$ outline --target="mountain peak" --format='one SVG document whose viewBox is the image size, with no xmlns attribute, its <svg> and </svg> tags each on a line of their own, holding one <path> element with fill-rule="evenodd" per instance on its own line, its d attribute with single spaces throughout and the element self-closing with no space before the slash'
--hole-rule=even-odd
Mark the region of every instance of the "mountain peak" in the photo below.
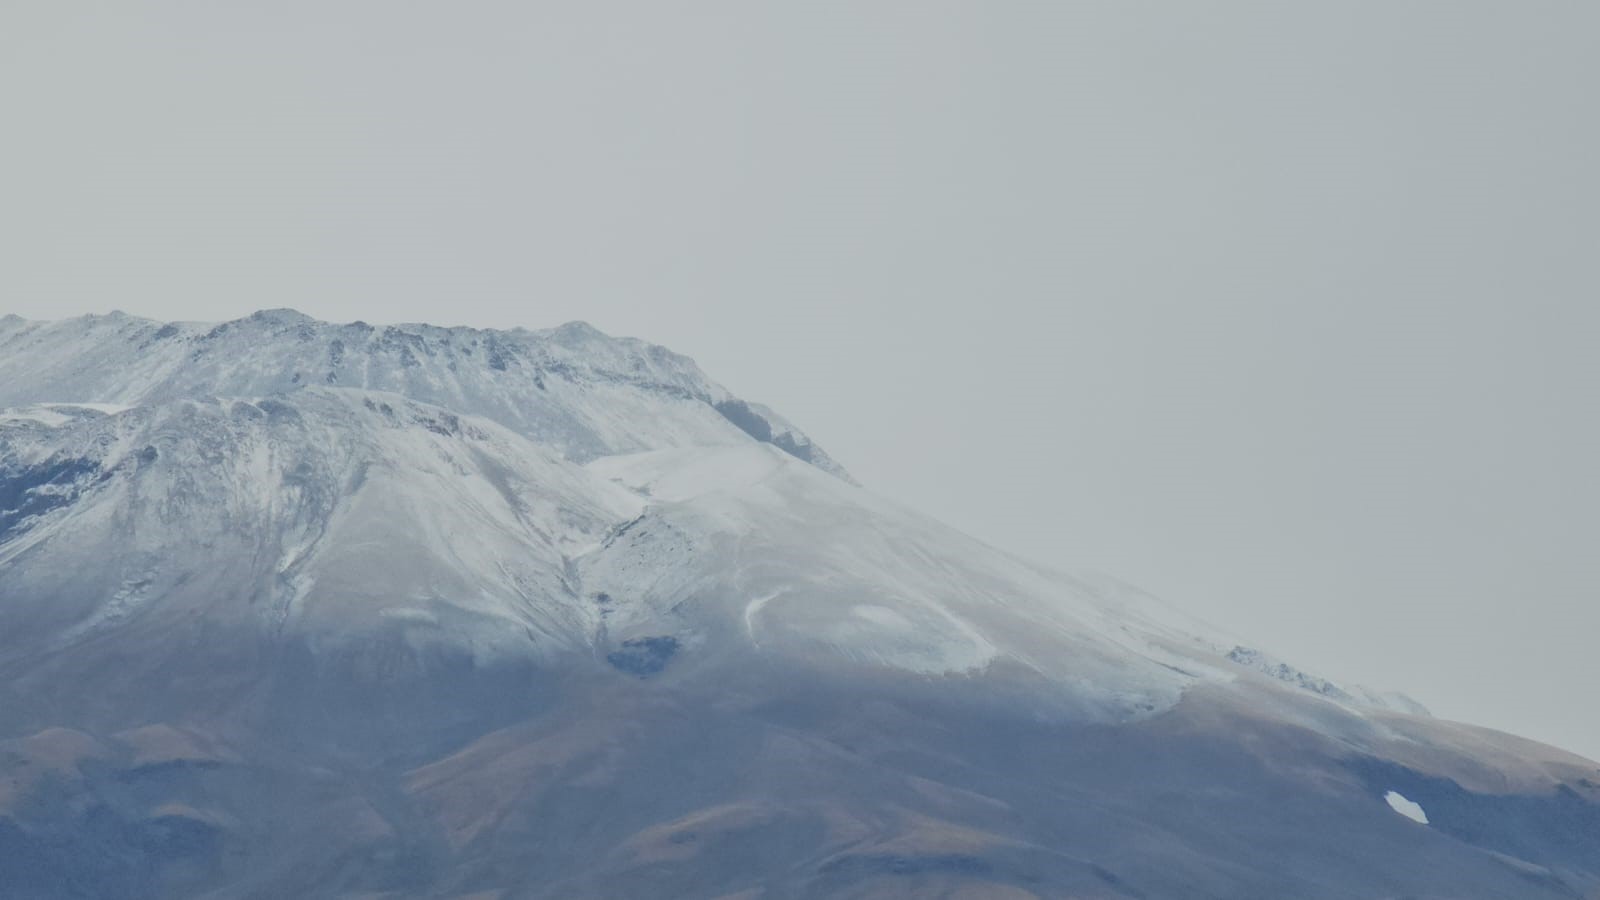
<svg viewBox="0 0 1600 900">
<path fill-rule="evenodd" d="M 740 400 L 704 374 L 691 359 L 636 339 L 612 337 L 579 320 L 546 330 L 500 330 L 408 324 L 373 327 L 364 323 L 332 324 L 293 309 L 277 307 L 221 323 L 159 322 L 116 313 L 47 323 L 8 318 L 0 322 L 0 407 L 57 402 L 140 404 L 183 398 L 249 398 L 295 391 L 310 386 L 384 391 L 489 419 L 551 447 L 578 463 L 610 454 L 757 440 L 774 444 L 794 456 L 846 480 L 850 476 L 810 438 L 769 409 Z"/>
<path fill-rule="evenodd" d="M 611 336 L 583 320 L 571 320 L 556 327 L 552 331 L 563 336 L 611 340 Z"/>
<path fill-rule="evenodd" d="M 325 324 L 304 313 L 289 307 L 258 310 L 247 318 L 258 321 L 293 324 L 308 323 Z"/>
</svg>

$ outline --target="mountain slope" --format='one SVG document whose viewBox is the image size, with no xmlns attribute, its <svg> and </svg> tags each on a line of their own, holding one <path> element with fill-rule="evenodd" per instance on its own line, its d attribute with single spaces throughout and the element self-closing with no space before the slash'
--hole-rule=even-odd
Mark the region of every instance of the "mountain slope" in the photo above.
<svg viewBox="0 0 1600 900">
<path fill-rule="evenodd" d="M 307 377 L 352 330 L 274 311 L 222 326 L 170 325 L 122 317 L 0 327 L 8 410 L 0 414 L 0 886 L 7 897 L 557 897 L 588 896 L 1567 897 L 1600 895 L 1600 765 L 1544 746 L 1453 722 L 1309 675 L 1108 580 L 1077 578 L 1005 554 L 849 483 L 808 439 L 758 406 L 759 428 L 682 357 L 580 328 L 508 334 L 407 326 L 348 342 L 334 379 Z M 1421 805 L 1426 825 L 1396 813 L 1390 793 Z"/>
</svg>

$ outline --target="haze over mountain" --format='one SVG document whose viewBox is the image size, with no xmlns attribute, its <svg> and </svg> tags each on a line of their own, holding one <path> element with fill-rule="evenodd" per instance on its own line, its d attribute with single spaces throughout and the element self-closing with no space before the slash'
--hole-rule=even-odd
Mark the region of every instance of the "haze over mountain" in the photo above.
<svg viewBox="0 0 1600 900">
<path fill-rule="evenodd" d="M 544 331 L 327 324 L 286 309 L 220 324 L 162 323 L 120 314 L 52 322 L 0 319 L 0 768 L 0 884 L 11 897 L 561 897 L 580 896 L 1567 897 L 1600 895 L 1600 764 L 1509 735 L 1435 719 L 1406 697 L 1328 681 L 1110 579 L 1075 576 L 989 547 L 859 487 L 819 444 L 771 409 L 733 396 L 681 355 L 575 323 Z"/>
</svg>

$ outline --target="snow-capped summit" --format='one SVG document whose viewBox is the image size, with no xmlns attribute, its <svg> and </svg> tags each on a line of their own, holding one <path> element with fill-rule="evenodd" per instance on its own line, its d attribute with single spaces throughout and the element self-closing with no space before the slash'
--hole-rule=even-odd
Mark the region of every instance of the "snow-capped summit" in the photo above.
<svg viewBox="0 0 1600 900">
<path fill-rule="evenodd" d="M 671 447 L 728 445 L 756 437 L 846 480 L 850 476 L 807 436 L 768 408 L 742 401 L 705 376 L 692 360 L 640 340 L 611 337 L 580 321 L 541 331 L 505 331 L 413 325 L 330 324 L 291 309 L 274 309 L 224 323 L 156 322 L 119 313 L 48 322 L 9 318 L 0 322 L 0 407 L 71 401 L 132 405 L 184 398 L 266 396 L 316 386 L 388 391 L 464 414 L 489 418 L 581 462 L 605 455 Z"/>
<path fill-rule="evenodd" d="M 1041 687 L 1034 695 L 1056 713 L 1119 720 L 1169 709 L 1192 684 L 1235 680 L 1246 660 L 1169 609 L 1012 558 L 856 487 L 819 447 L 767 408 L 732 397 L 683 356 L 574 322 L 540 332 L 324 323 L 283 308 L 216 325 L 155 322 L 118 313 L 52 323 L 10 322 L 0 333 L 0 402 L 15 404 L 0 421 L 0 563 L 6 578 L 11 645 L 0 656 L 95 645 L 130 627 L 181 635 L 186 621 L 316 648 L 377 643 L 480 664 L 626 652 L 630 640 L 673 649 L 673 672 L 718 671 L 752 657 L 826 669 L 854 667 L 931 676 L 990 676 Z M 1362 698 L 1303 679 L 1297 686 L 1357 708 Z"/>
<path fill-rule="evenodd" d="M 939 677 L 987 677 L 1035 685 L 1034 699 L 1059 713 L 1113 721 L 1165 711 L 1195 684 L 1227 684 L 1256 674 L 1354 710 L 1390 704 L 1374 692 L 1342 689 L 1205 628 L 1146 596 L 1023 562 L 861 489 L 811 440 L 768 408 L 732 397 L 687 358 L 638 340 L 613 338 L 580 321 L 541 331 L 325 324 L 293 309 L 273 309 L 221 324 L 161 323 L 118 313 L 47 323 L 8 319 L 0 331 L 0 493 L 0 569 L 7 592 L 0 660 L 100 644 L 127 628 L 181 635 L 185 621 L 315 648 L 378 642 L 467 661 L 537 663 L 567 653 L 605 659 L 637 640 L 672 649 L 673 671 L 720 671 L 752 657 L 826 669 L 853 667 Z"/>
<path fill-rule="evenodd" d="M 1080 896 L 1110 897 L 1589 896 L 1600 888 L 1600 765 L 1529 741 L 1431 718 L 1414 702 L 1314 676 L 1106 577 L 1074 575 L 1011 556 L 858 486 L 809 438 L 768 408 L 733 397 L 682 355 L 574 323 L 543 331 L 326 324 L 287 309 L 220 324 L 159 323 L 118 313 L 49 323 L 0 318 L 0 892 L 9 897 Z M 1427 815 L 1396 815 L 1396 796 Z"/>
</svg>

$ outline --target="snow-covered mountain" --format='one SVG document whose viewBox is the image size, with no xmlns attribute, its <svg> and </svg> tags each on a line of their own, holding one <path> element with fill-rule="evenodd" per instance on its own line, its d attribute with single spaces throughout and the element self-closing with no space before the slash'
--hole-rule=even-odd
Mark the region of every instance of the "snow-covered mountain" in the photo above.
<svg viewBox="0 0 1600 900">
<path fill-rule="evenodd" d="M 1130 587 L 1017 559 L 871 493 L 776 412 L 732 396 L 681 355 L 575 324 L 540 332 L 324 324 L 282 309 L 219 325 L 153 322 L 118 314 L 50 323 L 0 322 L 0 657 L 0 884 L 6 896 L 906 896 L 1589 896 L 1600 890 L 1600 765 L 1549 748 L 1430 717 L 1406 698 L 1328 682 L 1188 618 Z"/>
</svg>

